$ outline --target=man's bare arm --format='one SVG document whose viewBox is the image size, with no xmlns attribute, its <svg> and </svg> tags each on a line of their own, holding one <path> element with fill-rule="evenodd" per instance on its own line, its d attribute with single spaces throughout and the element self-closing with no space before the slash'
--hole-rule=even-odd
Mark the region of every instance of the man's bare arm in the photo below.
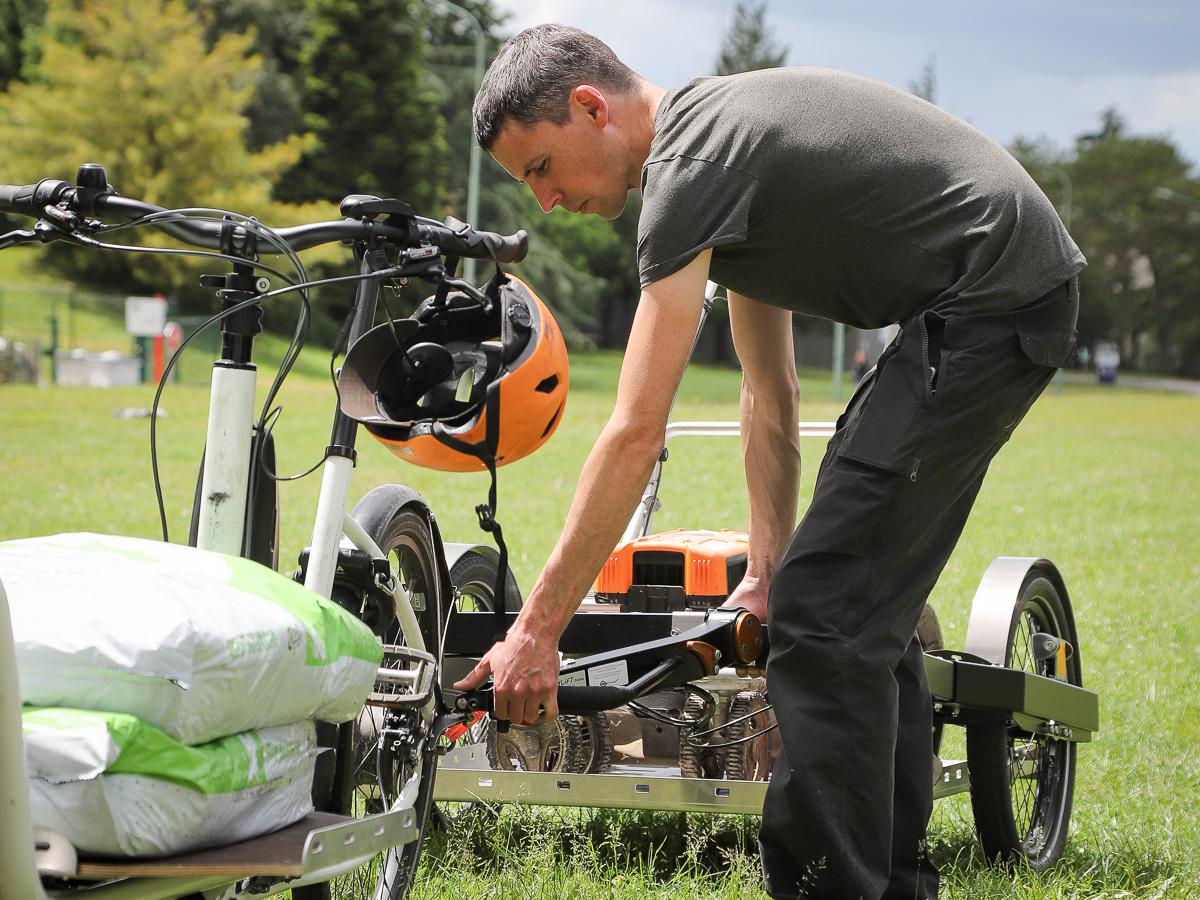
<svg viewBox="0 0 1200 900">
<path fill-rule="evenodd" d="M 728 301 L 735 346 L 744 369 L 740 409 L 743 454 L 750 504 L 750 551 L 744 585 L 731 597 L 727 605 L 741 605 L 765 618 L 767 590 L 783 550 L 794 529 L 800 471 L 798 385 L 795 367 L 790 312 L 772 307 L 731 292 Z"/>
<path fill-rule="evenodd" d="M 642 293 L 622 366 L 614 411 L 586 461 L 561 536 L 505 640 L 493 647 L 473 672 L 455 686 L 462 688 L 476 687 L 492 674 L 497 717 L 517 722 L 532 722 L 543 705 L 549 717 L 557 714 L 558 640 L 604 563 L 613 550 L 637 504 L 663 443 L 668 415 L 687 361 L 702 309 L 703 294 L 711 253 L 707 250 L 685 268 L 647 287 Z"/>
</svg>

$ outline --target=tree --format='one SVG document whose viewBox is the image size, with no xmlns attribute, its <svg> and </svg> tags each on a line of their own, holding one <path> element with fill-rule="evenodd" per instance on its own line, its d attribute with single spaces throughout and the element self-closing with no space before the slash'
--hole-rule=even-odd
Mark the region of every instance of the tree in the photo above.
<svg viewBox="0 0 1200 900">
<path fill-rule="evenodd" d="M 282 186 L 288 200 L 337 200 L 352 192 L 402 198 L 427 215 L 438 211 L 446 175 L 445 125 L 438 110 L 439 99 L 424 80 L 425 53 L 422 12 L 409 0 L 308 0 L 309 30 L 300 54 L 301 97 L 305 126 L 318 138 Z"/>
<path fill-rule="evenodd" d="M 932 103 L 936 103 L 936 54 L 930 54 L 919 79 L 910 83 L 910 92 Z"/>
<path fill-rule="evenodd" d="M 1199 247 L 1195 227 L 1188 228 L 1188 207 L 1163 201 L 1157 194 L 1160 188 L 1198 195 L 1197 184 L 1188 177 L 1189 164 L 1165 138 L 1130 136 L 1114 110 L 1105 112 L 1100 132 L 1079 138 L 1074 159 L 1067 168 L 1074 185 L 1075 236 L 1090 263 L 1080 279 L 1085 295 L 1106 308 L 1110 326 L 1121 337 L 1124 358 L 1136 369 L 1148 365 L 1165 372 L 1174 371 L 1188 346 L 1185 336 L 1200 324 L 1196 276 Z M 1152 363 L 1144 354 L 1151 347 L 1155 351 Z"/>
<path fill-rule="evenodd" d="M 1081 274 L 1080 344 L 1089 345 L 1101 340 L 1119 340 L 1124 366 L 1200 375 L 1200 181 L 1189 176 L 1189 164 L 1165 138 L 1130 136 L 1120 116 L 1111 109 L 1102 112 L 1099 130 L 1079 137 L 1072 153 L 1062 153 L 1045 142 L 1016 141 L 1011 150 L 1050 197 L 1062 197 L 1067 183 L 1072 186 L 1072 234 L 1090 263 Z"/>
<path fill-rule="evenodd" d="M 477 87 L 475 76 L 476 32 L 462 16 L 436 0 L 427 0 L 425 34 L 428 50 L 426 73 L 428 83 L 439 99 L 439 110 L 445 122 L 447 176 L 445 200 L 450 210 L 465 219 L 470 152 L 474 143 L 472 107 Z M 455 5 L 463 8 L 478 20 L 484 32 L 485 64 L 495 56 L 505 37 L 496 32 L 510 15 L 496 9 L 492 0 L 455 0 Z M 510 179 L 499 166 L 485 164 L 481 169 L 481 195 Z"/>
<path fill-rule="evenodd" d="M 733 22 L 724 37 L 716 65 L 716 74 L 725 75 L 776 67 L 785 65 L 789 49 L 786 45 L 780 47 L 773 39 L 765 22 L 766 0 L 738 0 L 735 9 Z"/>
<path fill-rule="evenodd" d="M 21 76 L 26 65 L 30 62 L 32 37 L 43 21 L 46 9 L 46 0 L 0 0 L 0 91 L 11 81 Z"/>
<path fill-rule="evenodd" d="M 207 38 L 209 47 L 224 34 L 249 34 L 261 63 L 253 78 L 253 94 L 244 111 L 249 123 L 246 135 L 248 146 L 254 151 L 304 131 L 299 81 L 300 51 L 308 35 L 310 23 L 306 0 L 188 0 L 208 23 Z"/>
<path fill-rule="evenodd" d="M 763 0 L 738 0 L 731 25 L 723 38 L 716 65 L 716 75 L 729 75 L 785 65 L 789 49 L 786 45 L 780 46 L 773 38 L 765 20 L 767 3 Z M 711 334 L 711 351 L 713 358 L 720 362 L 736 363 L 736 356 L 733 346 L 727 308 L 721 304 L 713 307 L 705 326 L 706 334 Z"/>
<path fill-rule="evenodd" d="M 248 123 L 243 113 L 250 99 L 258 61 L 247 54 L 251 41 L 246 36 L 226 35 L 205 47 L 203 21 L 180 0 L 51 0 L 37 46 L 40 59 L 33 81 L 12 83 L 0 100 L 0 146 L 5 146 L 5 179 L 13 183 L 49 177 L 72 179 L 80 162 L 103 163 L 111 183 L 124 194 L 164 206 L 211 206 L 257 215 L 266 222 L 284 224 L 333 213 L 327 206 L 319 210 L 283 206 L 272 198 L 272 187 L 279 174 L 298 159 L 306 140 L 298 136 L 251 153 L 242 139 Z M 77 279 L 146 289 L 184 291 L 195 284 L 188 265 L 175 256 L 75 252 L 46 254 L 47 261 Z M 145 230 L 145 243 L 164 240 Z"/>
</svg>

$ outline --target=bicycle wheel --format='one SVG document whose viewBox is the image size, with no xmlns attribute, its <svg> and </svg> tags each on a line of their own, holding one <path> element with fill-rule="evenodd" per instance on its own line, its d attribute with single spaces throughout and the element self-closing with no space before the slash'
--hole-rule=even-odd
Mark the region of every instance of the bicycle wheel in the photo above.
<svg viewBox="0 0 1200 900">
<path fill-rule="evenodd" d="M 367 706 L 355 721 L 340 727 L 337 750 L 347 761 L 339 761 L 339 770 L 350 782 L 340 792 L 342 813 L 359 817 L 380 813 L 402 798 L 414 807 L 419 833 L 414 841 L 377 855 L 374 859 L 327 884 L 293 889 L 293 900 L 398 900 L 406 896 L 414 879 L 431 810 L 437 758 L 435 741 L 428 733 L 434 711 L 423 709 L 389 709 Z M 443 593 L 433 536 L 424 515 L 410 507 L 397 512 L 372 538 L 388 556 L 392 572 L 410 592 L 426 650 L 440 660 L 443 617 Z M 404 644 L 399 623 L 393 623 L 383 637 L 384 644 Z"/>
<path fill-rule="evenodd" d="M 1075 772 L 1076 744 L 1021 730 L 1014 720 L 967 726 L 966 734 L 972 808 L 977 830 L 986 856 L 1003 864 L 1022 860 L 1039 872 L 1056 864 L 1065 846 L 1072 803 Z M 1007 639 L 1005 665 L 1011 668 L 1053 677 L 1055 660 L 1038 660 L 1032 651 L 1034 635 L 1044 634 L 1067 641 L 1075 651 L 1067 661 L 1066 680 L 1073 685 L 1083 684 L 1074 623 L 1066 601 L 1052 582 L 1035 569 L 1026 576 L 1016 604 Z"/>
</svg>

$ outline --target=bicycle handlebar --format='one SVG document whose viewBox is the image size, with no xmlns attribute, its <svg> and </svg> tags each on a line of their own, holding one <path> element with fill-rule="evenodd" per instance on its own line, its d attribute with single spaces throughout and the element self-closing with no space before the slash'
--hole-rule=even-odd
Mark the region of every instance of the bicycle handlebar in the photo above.
<svg viewBox="0 0 1200 900">
<path fill-rule="evenodd" d="M 757 617 L 743 609 L 720 608 L 709 611 L 703 623 L 682 633 L 578 659 L 560 669 L 560 677 L 578 679 L 581 684 L 560 684 L 557 689 L 559 712 L 567 714 L 588 714 L 616 708 L 655 691 L 678 686 L 715 673 L 720 664 L 751 665 L 758 660 L 763 648 L 763 627 Z M 489 683 L 461 694 L 454 705 L 462 713 L 480 710 L 493 712 L 493 685 Z M 587 684 L 602 673 L 611 671 L 623 668 L 629 683 L 623 685 Z"/>
<path fill-rule="evenodd" d="M 67 190 L 72 190 L 71 185 L 64 181 L 53 179 L 43 179 L 36 184 L 18 185 L 0 185 L 0 212 L 13 212 L 34 217 L 40 216 L 40 211 L 47 205 L 55 204 L 63 197 Z"/>
<path fill-rule="evenodd" d="M 435 246 L 445 255 L 493 260 L 504 263 L 522 261 L 528 251 L 528 235 L 523 229 L 510 236 L 479 230 L 453 219 L 441 223 L 418 215 L 392 220 L 378 221 L 348 218 L 273 229 L 292 250 L 298 251 L 337 241 L 350 241 L 374 235 L 406 247 Z M 37 218 L 43 217 L 47 207 L 59 207 L 64 204 L 72 213 L 105 214 L 130 220 L 165 211 L 162 207 L 107 192 L 77 188 L 62 180 L 44 179 L 35 184 L 19 185 L 0 185 L 0 212 L 11 212 Z M 181 218 L 148 223 L 186 243 L 209 249 L 220 249 L 227 224 Z M 264 253 L 280 253 L 284 250 L 267 241 L 259 241 L 257 250 Z"/>
<path fill-rule="evenodd" d="M 627 687 L 617 686 L 559 686 L 557 693 L 558 708 L 561 714 L 575 715 L 596 713 L 613 709 L 626 704 L 637 697 L 636 693 Z"/>
</svg>

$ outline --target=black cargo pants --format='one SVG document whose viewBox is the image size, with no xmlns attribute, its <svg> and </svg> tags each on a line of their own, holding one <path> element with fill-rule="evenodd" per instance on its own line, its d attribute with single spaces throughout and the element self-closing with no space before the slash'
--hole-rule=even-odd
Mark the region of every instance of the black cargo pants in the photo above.
<svg viewBox="0 0 1200 900">
<path fill-rule="evenodd" d="M 1074 279 L 1027 306 L 1006 312 L 955 316 L 952 310 L 925 312 L 908 321 L 852 397 L 821 464 L 812 502 L 776 568 L 770 592 L 768 686 L 784 745 L 768 786 L 760 837 L 767 891 L 774 897 L 850 898 L 931 898 L 937 896 L 938 876 L 923 847 L 932 803 L 931 704 L 915 630 L 921 610 L 961 532 L 990 461 L 1072 351 L 1078 296 Z"/>
</svg>

